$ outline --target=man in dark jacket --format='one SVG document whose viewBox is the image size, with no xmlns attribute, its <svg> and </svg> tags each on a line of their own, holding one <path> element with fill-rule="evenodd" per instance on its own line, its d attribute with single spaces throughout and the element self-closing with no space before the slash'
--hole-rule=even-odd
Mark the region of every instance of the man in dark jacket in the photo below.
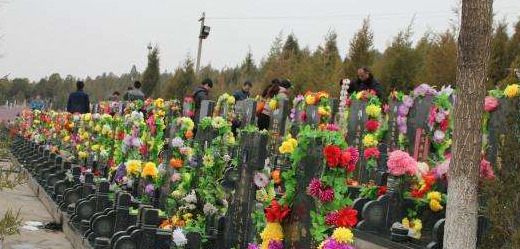
<svg viewBox="0 0 520 249">
<path fill-rule="evenodd" d="M 67 106 L 67 111 L 71 113 L 81 113 L 81 114 L 90 112 L 90 105 L 89 98 L 88 94 L 83 91 L 84 86 L 84 82 L 80 81 L 79 80 L 76 84 L 77 88 L 77 91 L 70 93 Z"/>
<path fill-rule="evenodd" d="M 246 100 L 246 99 L 250 97 L 250 90 L 252 87 L 252 83 L 249 81 L 245 81 L 247 82 L 244 82 L 241 90 L 236 90 L 233 94 L 234 97 L 236 101 Z"/>
<path fill-rule="evenodd" d="M 211 79 L 207 78 L 202 81 L 201 85 L 197 87 L 194 91 L 192 95 L 194 99 L 195 105 L 195 116 L 194 120 L 197 124 L 199 120 L 201 104 L 202 100 L 208 100 L 209 98 L 209 90 L 211 90 L 213 86 L 213 83 Z"/>
<path fill-rule="evenodd" d="M 375 79 L 370 70 L 366 67 L 361 67 L 363 68 L 358 69 L 358 76 L 357 80 L 353 81 L 350 85 L 349 90 L 348 88 L 348 93 L 351 94 L 354 92 L 359 92 L 365 90 L 374 90 L 379 98 L 383 103 L 385 99 L 383 89 L 380 83 Z"/>
</svg>

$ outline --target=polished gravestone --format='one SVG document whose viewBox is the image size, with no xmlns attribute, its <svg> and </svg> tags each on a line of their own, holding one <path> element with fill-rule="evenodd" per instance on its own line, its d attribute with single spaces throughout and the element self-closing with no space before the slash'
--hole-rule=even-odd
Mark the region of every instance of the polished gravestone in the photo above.
<svg viewBox="0 0 520 249">
<path fill-rule="evenodd" d="M 250 100 L 243 100 L 241 101 L 237 101 L 235 105 L 235 112 L 238 125 L 238 128 L 242 128 L 246 126 L 251 124 L 255 124 L 256 101 Z"/>
<path fill-rule="evenodd" d="M 239 161 L 234 178 L 236 181 L 236 189 L 226 216 L 227 220 L 225 226 L 224 232 L 225 248 L 247 248 L 248 244 L 252 242 L 255 236 L 256 231 L 251 216 L 255 207 L 256 186 L 254 184 L 253 177 L 256 170 L 262 170 L 267 154 L 266 148 L 267 142 L 267 136 L 259 132 L 244 132 L 240 140 L 240 146 Z"/>
<path fill-rule="evenodd" d="M 101 180 L 97 185 L 95 194 L 87 196 L 87 197 L 79 201 L 75 206 L 75 210 L 73 214 L 70 219 L 71 224 L 79 231 L 83 234 L 87 231 L 90 225 L 90 220 L 93 215 L 104 210 L 110 206 L 111 204 L 108 196 L 110 183 L 106 180 Z"/>
<path fill-rule="evenodd" d="M 93 179 L 94 177 L 92 173 L 86 173 L 84 176 L 85 179 L 84 182 L 76 185 L 72 188 L 66 190 L 63 196 L 63 200 L 60 204 L 60 210 L 68 213 L 72 213 L 75 209 L 75 206 L 79 200 L 86 197 L 94 192 L 94 184 Z"/>
<path fill-rule="evenodd" d="M 486 151 L 486 159 L 493 165 L 497 165 L 501 162 L 502 154 L 501 156 L 499 148 L 504 145 L 505 136 L 507 136 L 512 131 L 510 130 L 514 128 L 509 126 L 508 118 L 511 116 L 511 110 L 518 110 L 515 105 L 515 101 L 511 99 L 499 99 L 499 105 L 496 110 L 490 113 L 490 117 L 488 123 L 488 141 Z"/>
<path fill-rule="evenodd" d="M 306 191 L 307 187 L 312 179 L 320 176 L 324 169 L 324 166 L 322 158 L 322 148 L 323 146 L 319 140 L 312 139 L 309 144 L 307 153 L 299 164 L 296 172 L 297 178 L 296 192 L 291 210 L 290 215 L 284 228 L 284 232 L 287 236 L 284 240 L 285 248 L 289 249 L 312 248 L 316 248 L 319 242 L 312 238 L 310 231 L 312 226 L 312 220 L 311 213 L 316 211 L 315 201 Z"/>
<path fill-rule="evenodd" d="M 159 249 L 170 249 L 171 245 L 171 231 L 167 230 L 156 229 L 160 222 L 158 214 L 160 212 L 156 209 L 144 209 L 143 214 L 140 218 L 142 219 L 140 228 L 138 228 L 131 232 L 131 234 L 122 236 L 115 241 L 113 249 L 152 249 L 150 248 Z"/>
<path fill-rule="evenodd" d="M 417 161 L 422 162 L 427 162 L 429 157 L 431 142 L 427 134 L 428 129 L 429 129 L 427 124 L 429 115 L 430 108 L 433 104 L 434 96 L 427 96 L 420 98 L 416 98 L 414 105 L 409 109 L 409 113 L 407 121 L 407 138 L 409 146 L 409 152 Z"/>
</svg>

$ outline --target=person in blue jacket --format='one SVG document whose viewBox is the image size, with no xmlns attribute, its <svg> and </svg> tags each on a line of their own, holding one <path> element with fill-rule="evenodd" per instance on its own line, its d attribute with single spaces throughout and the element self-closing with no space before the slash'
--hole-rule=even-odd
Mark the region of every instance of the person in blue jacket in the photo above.
<svg viewBox="0 0 520 249">
<path fill-rule="evenodd" d="M 40 95 L 36 95 L 34 99 L 30 101 L 30 109 L 33 110 L 40 110 L 40 111 L 44 109 L 45 104 L 41 98 Z"/>
<path fill-rule="evenodd" d="M 81 113 L 81 114 L 90 112 L 90 103 L 88 94 L 83 91 L 84 87 L 84 82 L 80 81 L 76 82 L 77 90 L 71 93 L 70 93 L 67 106 L 67 111 L 71 113 Z"/>
</svg>

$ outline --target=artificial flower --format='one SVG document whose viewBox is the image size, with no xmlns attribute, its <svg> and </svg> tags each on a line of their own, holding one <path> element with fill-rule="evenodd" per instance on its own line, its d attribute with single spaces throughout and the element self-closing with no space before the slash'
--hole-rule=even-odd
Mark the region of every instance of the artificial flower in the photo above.
<svg viewBox="0 0 520 249">
<path fill-rule="evenodd" d="M 180 246 L 181 247 L 186 245 L 187 243 L 188 242 L 186 237 L 181 228 L 177 228 L 173 231 L 172 236 L 173 242 L 174 242 L 176 246 Z"/>
<path fill-rule="evenodd" d="M 334 200 L 334 189 L 330 188 L 326 188 L 321 190 L 318 196 L 320 201 L 320 202 L 324 203 L 328 203 Z"/>
<path fill-rule="evenodd" d="M 213 215 L 217 213 L 218 211 L 218 210 L 214 205 L 210 203 L 206 203 L 203 208 L 203 211 L 205 215 Z"/>
<path fill-rule="evenodd" d="M 378 128 L 379 130 L 379 125 L 380 125 L 378 121 L 376 120 L 370 119 L 366 121 L 365 126 L 365 127 L 368 132 L 372 132 L 377 131 Z"/>
<path fill-rule="evenodd" d="M 271 177 L 276 184 L 281 184 L 282 180 L 280 170 L 276 169 L 271 171 Z"/>
<path fill-rule="evenodd" d="M 142 164 L 140 160 L 128 160 L 126 164 L 126 170 L 128 174 L 132 175 L 136 175 L 140 173 L 141 171 L 141 164 Z"/>
<path fill-rule="evenodd" d="M 338 164 L 339 163 L 341 150 L 339 146 L 335 145 L 328 145 L 324 148 L 323 153 L 326 159 L 327 163 L 329 167 L 336 167 Z"/>
<path fill-rule="evenodd" d="M 332 238 L 338 242 L 341 243 L 353 243 L 353 238 L 354 236 L 351 230 L 347 228 L 343 227 L 339 227 L 335 229 L 332 235 Z"/>
<path fill-rule="evenodd" d="M 151 162 L 147 162 L 144 166 L 142 170 L 141 177 L 145 178 L 148 177 L 157 178 L 159 172 L 157 168 L 155 163 Z"/>
<path fill-rule="evenodd" d="M 269 106 L 270 110 L 276 110 L 278 106 L 278 103 L 276 99 L 271 99 L 269 102 Z"/>
<path fill-rule="evenodd" d="M 371 104 L 367 106 L 365 110 L 368 115 L 373 118 L 378 118 L 380 116 L 381 112 L 381 107 L 373 104 Z"/>
<path fill-rule="evenodd" d="M 380 153 L 377 147 L 369 147 L 371 148 L 366 148 L 364 151 L 364 155 L 366 159 L 375 158 L 379 158 Z"/>
<path fill-rule="evenodd" d="M 482 178 L 493 179 L 494 177 L 494 172 L 492 167 L 491 166 L 490 162 L 484 159 L 482 159 L 480 165 L 480 177 Z"/>
<path fill-rule="evenodd" d="M 362 142 L 365 147 L 374 147 L 378 145 L 378 141 L 374 135 L 370 134 L 366 134 L 363 138 Z"/>
<path fill-rule="evenodd" d="M 321 191 L 322 185 L 321 181 L 319 179 L 315 178 L 312 178 L 307 188 L 307 193 L 312 196 L 314 197 L 318 197 Z"/>
<path fill-rule="evenodd" d="M 264 188 L 269 184 L 269 180 L 267 176 L 265 174 L 258 172 L 257 171 L 254 175 L 254 181 L 255 185 L 259 188 Z"/>
<path fill-rule="evenodd" d="M 485 99 L 484 107 L 485 111 L 489 112 L 493 111 L 498 107 L 500 103 L 499 103 L 497 98 L 490 96 L 486 96 Z"/>
<path fill-rule="evenodd" d="M 266 220 L 271 223 L 274 222 L 279 222 L 281 221 L 289 214 L 290 210 L 287 206 L 282 206 L 284 205 L 279 204 L 277 200 L 272 200 L 270 206 L 265 208 L 264 209 Z"/>
<path fill-rule="evenodd" d="M 443 209 L 443 207 L 439 201 L 434 199 L 432 200 L 430 200 L 429 205 L 430 209 L 435 212 L 437 212 Z"/>
<path fill-rule="evenodd" d="M 176 137 L 172 139 L 171 144 L 173 148 L 177 148 L 182 147 L 184 142 L 182 138 L 178 137 Z"/>
<path fill-rule="evenodd" d="M 183 160 L 179 158 L 171 158 L 169 162 L 170 166 L 173 168 L 177 169 L 182 168 L 183 164 Z"/>
<path fill-rule="evenodd" d="M 339 227 L 354 227 L 357 223 L 357 211 L 351 207 L 346 207 L 339 211 L 338 212 L 338 217 L 336 222 L 336 226 Z"/>
<path fill-rule="evenodd" d="M 415 175 L 417 168 L 417 163 L 415 159 L 411 157 L 408 153 L 400 150 L 396 150 L 389 153 L 389 157 L 387 163 L 390 174 L 397 176 L 401 176 L 406 174 L 411 175 Z"/>
<path fill-rule="evenodd" d="M 203 166 L 208 167 L 212 167 L 214 164 L 214 156 L 211 154 L 205 154 L 203 157 Z"/>
<path fill-rule="evenodd" d="M 520 86 L 517 84 L 511 84 L 506 87 L 504 91 L 504 95 L 508 97 L 508 98 L 512 98 L 518 96 L 520 92 Z"/>
<path fill-rule="evenodd" d="M 267 222 L 266 226 L 262 232 L 261 232 L 260 236 L 263 242 L 262 243 L 262 249 L 269 249 L 269 244 L 272 240 L 279 241 L 283 240 L 283 230 L 281 225 L 277 222 Z"/>
</svg>

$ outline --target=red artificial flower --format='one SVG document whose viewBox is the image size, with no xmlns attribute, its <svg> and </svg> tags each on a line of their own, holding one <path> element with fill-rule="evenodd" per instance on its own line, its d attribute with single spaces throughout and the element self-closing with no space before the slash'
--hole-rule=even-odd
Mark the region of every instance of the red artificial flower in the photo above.
<svg viewBox="0 0 520 249">
<path fill-rule="evenodd" d="M 346 169 L 348 173 L 354 172 L 356 168 L 356 164 L 353 162 L 352 162 L 348 164 Z"/>
<path fill-rule="evenodd" d="M 122 140 L 123 140 L 125 136 L 124 132 L 119 132 L 117 135 L 117 139 Z"/>
<path fill-rule="evenodd" d="M 142 155 L 146 155 L 148 153 L 148 149 L 146 145 L 144 143 L 139 149 L 139 150 Z"/>
<path fill-rule="evenodd" d="M 330 168 L 331 167 L 336 167 L 338 164 L 340 160 L 340 156 L 341 150 L 339 146 L 335 145 L 328 145 L 324 148 L 323 153 L 323 154 L 325 157 Z"/>
<path fill-rule="evenodd" d="M 338 211 L 338 217 L 336 222 L 336 226 L 339 227 L 354 227 L 357 223 L 357 211 L 355 210 L 351 207 L 348 207 Z"/>
<path fill-rule="evenodd" d="M 379 129 L 379 125 L 380 125 L 378 121 L 377 120 L 373 120 L 371 119 L 366 121 L 365 126 L 366 130 L 370 132 L 374 132 L 378 130 L 376 129 Z"/>
<path fill-rule="evenodd" d="M 302 113 L 301 111 L 300 118 L 302 122 L 306 122 L 307 116 L 306 112 L 304 110 Z"/>
<path fill-rule="evenodd" d="M 440 127 L 443 132 L 444 132 L 448 129 L 449 125 L 449 116 L 448 114 L 442 122 L 441 121 Z"/>
<path fill-rule="evenodd" d="M 290 210 L 287 206 L 283 206 L 279 204 L 277 200 L 272 200 L 271 204 L 270 206 L 265 208 L 264 210 L 266 218 L 268 222 L 280 222 L 289 214 Z"/>
<path fill-rule="evenodd" d="M 350 151 L 346 150 L 341 151 L 340 158 L 340 166 L 344 168 L 347 168 L 349 163 L 351 162 L 352 158 Z"/>
<path fill-rule="evenodd" d="M 426 185 L 431 186 L 435 183 L 435 174 L 431 172 L 428 173 L 422 177 L 425 182 Z"/>
<path fill-rule="evenodd" d="M 382 195 L 386 194 L 387 190 L 387 186 L 385 185 L 383 186 L 379 186 L 377 196 L 378 194 L 378 197 Z"/>
<path fill-rule="evenodd" d="M 96 170 L 93 171 L 93 173 L 95 177 L 99 177 L 99 176 L 101 172 L 101 171 L 96 169 Z"/>
<path fill-rule="evenodd" d="M 366 159 L 375 158 L 379 158 L 380 153 L 377 147 L 369 147 L 371 148 L 366 148 L 364 151 L 364 155 Z"/>
</svg>

